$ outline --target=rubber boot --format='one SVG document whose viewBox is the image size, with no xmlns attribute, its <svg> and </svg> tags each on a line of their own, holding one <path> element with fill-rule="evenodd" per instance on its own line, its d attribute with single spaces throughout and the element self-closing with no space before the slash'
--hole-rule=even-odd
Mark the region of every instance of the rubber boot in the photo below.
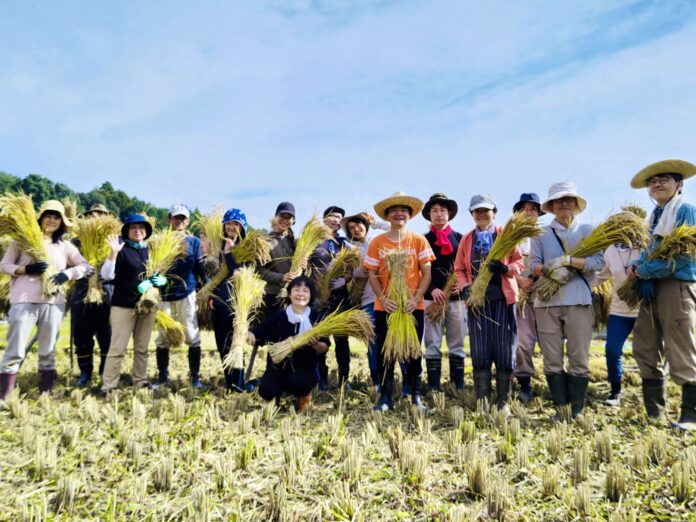
<svg viewBox="0 0 696 522">
<path fill-rule="evenodd" d="M 547 374 L 546 377 L 549 389 L 554 406 L 558 407 L 566 405 L 568 402 L 566 378 L 566 373 L 556 373 L 554 374 Z"/>
<path fill-rule="evenodd" d="M 651 419 L 658 421 L 664 420 L 664 411 L 666 403 L 664 379 L 643 379 L 642 384 L 643 398 L 647 416 Z"/>
<path fill-rule="evenodd" d="M 169 349 L 157 347 L 156 350 L 156 359 L 158 370 L 158 377 L 152 385 L 151 388 L 156 389 L 169 383 L 168 371 L 169 361 Z"/>
<path fill-rule="evenodd" d="M 6 401 L 12 392 L 16 383 L 17 373 L 0 373 L 0 400 Z"/>
<path fill-rule="evenodd" d="M 190 346 L 188 350 L 188 361 L 189 365 L 191 386 L 196 389 L 203 388 L 199 377 L 201 360 L 201 350 L 200 346 Z"/>
<path fill-rule="evenodd" d="M 456 356 L 450 356 L 449 359 L 450 376 L 450 380 L 454 386 L 458 390 L 464 390 L 465 385 L 464 378 L 464 358 Z"/>
<path fill-rule="evenodd" d="M 512 383 L 512 371 L 506 371 L 496 370 L 496 406 L 498 410 L 502 410 L 506 408 L 509 400 Z"/>
<path fill-rule="evenodd" d="M 393 385 L 393 381 L 391 382 L 384 382 L 381 387 L 379 397 L 377 402 L 373 408 L 374 411 L 378 411 L 385 412 L 393 409 L 392 391 Z"/>
<path fill-rule="evenodd" d="M 682 387 L 682 396 L 681 415 L 678 423 L 675 424 L 674 427 L 682 430 L 687 430 L 689 431 L 696 430 L 696 384 L 684 384 Z"/>
<path fill-rule="evenodd" d="M 407 398 L 410 394 L 410 388 L 409 383 L 406 366 L 402 363 L 400 363 L 400 367 L 402 375 L 402 398 Z"/>
<path fill-rule="evenodd" d="M 90 383 L 92 379 L 93 366 L 91 362 L 89 363 L 80 363 L 79 365 L 80 371 L 80 375 L 76 383 L 77 387 L 87 387 Z"/>
<path fill-rule="evenodd" d="M 428 388 L 433 392 L 441 392 L 441 358 L 434 358 L 430 359 L 426 358 L 426 365 Z"/>
<path fill-rule="evenodd" d="M 572 418 L 576 418 L 583 411 L 585 403 L 589 381 L 589 376 L 583 376 L 567 375 L 567 392 L 568 400 L 571 405 L 571 412 Z"/>
<path fill-rule="evenodd" d="M 239 393 L 244 392 L 243 369 L 233 369 L 231 370 L 225 370 L 225 377 L 228 390 L 232 392 Z"/>
<path fill-rule="evenodd" d="M 527 376 L 518 376 L 517 379 L 520 388 L 518 394 L 518 400 L 524 403 L 527 403 L 531 401 L 533 397 L 533 391 L 531 385 L 531 377 Z"/>
<path fill-rule="evenodd" d="M 475 395 L 477 400 L 486 399 L 490 404 L 492 389 L 491 381 L 492 377 L 490 368 L 485 370 L 474 370 L 473 374 Z"/>
<path fill-rule="evenodd" d="M 39 393 L 47 393 L 51 392 L 55 380 L 57 375 L 55 370 L 39 370 L 38 374 L 39 388 Z"/>
</svg>

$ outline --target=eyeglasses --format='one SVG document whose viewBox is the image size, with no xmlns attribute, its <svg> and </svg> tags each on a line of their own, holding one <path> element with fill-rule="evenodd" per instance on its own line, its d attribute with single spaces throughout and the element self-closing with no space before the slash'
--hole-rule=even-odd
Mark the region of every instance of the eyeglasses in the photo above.
<svg viewBox="0 0 696 522">
<path fill-rule="evenodd" d="M 657 184 L 663 185 L 674 179 L 671 175 L 658 175 L 650 178 L 646 180 L 646 185 L 649 186 L 653 186 Z"/>
<path fill-rule="evenodd" d="M 576 201 L 576 197 L 566 196 L 553 200 L 555 202 L 567 204 L 573 203 Z"/>
</svg>

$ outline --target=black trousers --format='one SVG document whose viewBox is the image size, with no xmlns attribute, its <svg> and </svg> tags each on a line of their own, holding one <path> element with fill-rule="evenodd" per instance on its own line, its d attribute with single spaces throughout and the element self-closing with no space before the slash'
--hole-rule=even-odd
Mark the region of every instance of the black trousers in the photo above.
<svg viewBox="0 0 696 522">
<path fill-rule="evenodd" d="M 215 303 L 215 307 L 213 310 L 213 326 L 217 350 L 223 363 L 225 358 L 230 350 L 233 332 L 233 323 L 234 317 L 230 308 L 222 303 Z M 223 371 L 227 387 L 230 389 L 234 388 L 241 389 L 244 384 L 243 378 L 244 372 L 238 369 L 226 368 L 223 364 Z"/>
<path fill-rule="evenodd" d="M 340 382 L 348 379 L 350 371 L 350 354 L 349 341 L 348 337 L 342 336 L 334 336 L 334 346 Z M 320 378 L 326 381 L 328 378 L 328 373 L 327 358 L 328 352 L 319 355 L 318 367 Z"/>
<path fill-rule="evenodd" d="M 378 375 L 381 380 L 381 385 L 382 393 L 391 395 L 393 391 L 394 372 L 395 362 L 393 361 L 386 363 L 384 356 L 383 347 L 387 332 L 387 313 L 383 311 L 375 311 L 375 327 L 376 341 L 378 348 L 377 367 Z M 401 368 L 406 370 L 406 377 L 411 393 L 420 392 L 422 368 L 422 356 L 405 360 Z M 413 314 L 416 321 L 416 330 L 418 338 L 422 343 L 424 329 L 424 310 L 415 310 Z"/>
<path fill-rule="evenodd" d="M 79 301 L 70 306 L 73 337 L 78 366 L 91 372 L 93 368 L 93 355 L 95 343 L 95 335 L 99 346 L 100 356 L 99 374 L 102 375 L 111 340 L 110 311 L 110 304 L 89 304 Z"/>
<path fill-rule="evenodd" d="M 315 367 L 308 367 L 293 365 L 292 360 L 284 362 L 281 366 L 275 365 L 269 356 L 267 356 L 267 363 L 265 372 L 261 378 L 258 389 L 259 395 L 265 400 L 269 401 L 282 396 L 285 393 L 298 397 L 302 397 L 308 395 L 316 385 L 318 381 L 317 371 Z"/>
</svg>

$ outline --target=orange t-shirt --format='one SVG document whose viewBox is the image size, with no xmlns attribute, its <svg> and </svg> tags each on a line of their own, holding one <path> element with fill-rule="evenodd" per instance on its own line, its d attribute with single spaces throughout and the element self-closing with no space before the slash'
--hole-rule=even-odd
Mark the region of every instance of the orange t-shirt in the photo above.
<svg viewBox="0 0 696 522">
<path fill-rule="evenodd" d="M 409 261 L 406 271 L 407 285 L 411 296 L 415 293 L 422 279 L 420 267 L 435 260 L 435 256 L 426 238 L 422 235 L 407 231 L 399 243 L 389 240 L 386 233 L 377 236 L 370 243 L 362 266 L 367 270 L 377 270 L 379 279 L 383 289 L 388 289 L 390 275 L 387 267 L 386 254 L 393 250 L 401 248 L 409 253 Z M 378 311 L 385 311 L 380 299 L 376 297 L 374 309 Z M 417 308 L 421 310 L 425 308 L 422 298 Z"/>
</svg>

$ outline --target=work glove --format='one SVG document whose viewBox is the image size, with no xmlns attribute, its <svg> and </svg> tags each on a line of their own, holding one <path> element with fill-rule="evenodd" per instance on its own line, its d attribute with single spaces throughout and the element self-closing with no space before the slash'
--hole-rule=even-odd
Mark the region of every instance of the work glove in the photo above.
<svg viewBox="0 0 696 522">
<path fill-rule="evenodd" d="M 545 276 L 549 277 L 553 271 L 566 266 L 565 264 L 566 256 L 562 256 L 550 260 L 544 263 L 542 267 L 542 272 Z"/>
<path fill-rule="evenodd" d="M 330 282 L 329 287 L 331 291 L 336 290 L 346 285 L 346 279 L 342 277 L 338 277 Z"/>
<path fill-rule="evenodd" d="M 655 297 L 655 286 L 653 280 L 644 280 L 640 279 L 635 281 L 637 286 L 636 288 L 637 292 L 641 299 L 647 302 L 652 301 Z"/>
<path fill-rule="evenodd" d="M 153 287 L 153 282 L 149 279 L 147 279 L 143 281 L 137 286 L 138 293 L 143 294 L 148 290 Z"/>
<path fill-rule="evenodd" d="M 498 274 L 502 275 L 507 274 L 509 269 L 507 265 L 501 262 L 500 260 L 493 259 L 489 261 L 487 266 L 489 271 L 494 274 Z"/>
<path fill-rule="evenodd" d="M 167 284 L 167 279 L 166 277 L 159 274 L 154 274 L 150 279 L 151 282 L 153 286 L 157 287 L 161 287 Z"/>
<path fill-rule="evenodd" d="M 50 279 L 51 283 L 57 286 L 59 286 L 65 283 L 69 280 L 69 277 L 65 274 L 63 272 L 59 272 L 51 277 Z"/>
<path fill-rule="evenodd" d="M 554 280 L 562 285 L 566 284 L 571 278 L 572 274 L 569 269 L 564 267 L 559 267 L 561 268 L 557 268 L 548 274 L 547 277 Z"/>
<path fill-rule="evenodd" d="M 25 273 L 28 275 L 36 275 L 44 273 L 48 267 L 48 262 L 36 262 L 38 263 L 29 264 L 25 266 Z"/>
</svg>

